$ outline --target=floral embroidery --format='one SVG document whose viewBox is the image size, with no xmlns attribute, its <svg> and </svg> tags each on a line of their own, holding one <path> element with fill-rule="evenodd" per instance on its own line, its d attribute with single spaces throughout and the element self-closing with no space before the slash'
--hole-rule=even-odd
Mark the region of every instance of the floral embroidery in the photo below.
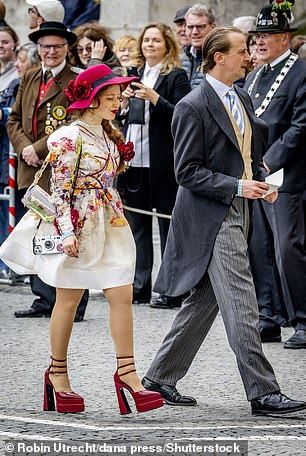
<svg viewBox="0 0 306 456">
<path fill-rule="evenodd" d="M 52 169 L 51 189 L 57 210 L 56 222 L 59 233 L 74 231 L 77 236 L 89 235 L 83 225 L 95 227 L 95 214 L 101 206 L 108 214 L 106 218 L 113 227 L 127 226 L 127 222 L 124 216 L 121 200 L 117 191 L 112 185 L 120 162 L 119 152 L 115 146 L 111 152 L 99 146 L 86 142 L 86 137 L 82 137 L 83 147 L 79 171 L 74 193 L 73 208 L 70 207 L 70 197 L 71 185 L 77 157 L 76 148 L 77 137 L 73 138 L 69 137 L 72 127 L 66 126 L 60 129 L 51 136 L 48 145 L 50 152 L 49 158 Z M 62 130 L 62 138 L 58 135 Z M 92 219 L 92 223 L 84 223 Z"/>
</svg>

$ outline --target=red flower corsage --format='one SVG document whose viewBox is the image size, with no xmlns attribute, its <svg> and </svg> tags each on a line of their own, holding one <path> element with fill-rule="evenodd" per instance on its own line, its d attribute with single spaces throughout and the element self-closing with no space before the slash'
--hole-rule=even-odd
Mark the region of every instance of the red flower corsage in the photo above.
<svg viewBox="0 0 306 456">
<path fill-rule="evenodd" d="M 67 89 L 65 89 L 65 93 L 69 101 L 71 102 L 88 98 L 92 90 L 92 88 L 90 84 L 87 80 L 79 81 L 71 80 L 68 85 Z"/>
<path fill-rule="evenodd" d="M 135 155 L 134 146 L 133 142 L 129 141 L 125 144 L 124 142 L 121 142 L 117 144 L 117 148 L 119 152 L 120 156 L 123 160 L 127 162 L 131 161 L 134 157 Z"/>
</svg>

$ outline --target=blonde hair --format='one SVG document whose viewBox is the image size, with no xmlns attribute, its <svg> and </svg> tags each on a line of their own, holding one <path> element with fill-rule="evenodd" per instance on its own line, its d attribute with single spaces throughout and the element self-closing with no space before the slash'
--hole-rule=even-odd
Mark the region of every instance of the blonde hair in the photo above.
<svg viewBox="0 0 306 456">
<path fill-rule="evenodd" d="M 134 47 L 136 51 L 137 44 L 137 40 L 134 36 L 130 35 L 127 34 L 122 36 L 118 39 L 115 42 L 114 52 L 116 53 L 120 48 L 133 47 Z"/>
<path fill-rule="evenodd" d="M 147 30 L 153 28 L 157 28 L 160 32 L 162 36 L 165 41 L 166 48 L 166 52 L 162 62 L 160 73 L 165 75 L 171 72 L 174 68 L 181 67 L 180 56 L 180 48 L 178 42 L 174 33 L 172 29 L 167 25 L 163 23 L 151 23 L 147 25 L 142 30 L 138 39 L 137 54 L 136 56 L 139 61 L 145 63 L 145 58 L 143 54 L 141 49 L 144 36 Z"/>
</svg>

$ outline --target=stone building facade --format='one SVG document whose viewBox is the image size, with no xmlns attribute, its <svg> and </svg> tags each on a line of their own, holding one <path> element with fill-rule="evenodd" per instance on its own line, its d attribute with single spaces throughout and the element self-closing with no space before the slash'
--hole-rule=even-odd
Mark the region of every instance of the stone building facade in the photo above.
<svg viewBox="0 0 306 456">
<path fill-rule="evenodd" d="M 143 26 L 148 23 L 154 21 L 162 21 L 171 25 L 175 11 L 186 4 L 192 4 L 198 2 L 187 0 L 153 0 L 101 0 L 101 22 L 112 30 L 112 36 L 115 38 L 125 33 L 131 33 L 136 35 Z M 257 15 L 260 9 L 269 0 L 203 0 L 202 2 L 211 7 L 215 10 L 218 25 L 227 25 L 231 23 L 232 19 L 238 15 Z M 17 31 L 22 42 L 26 42 L 28 33 L 27 22 L 27 10 L 28 6 L 24 0 L 4 0 L 7 8 L 7 22 L 11 24 Z M 299 17 L 306 11 L 306 0 L 297 0 L 294 9 L 295 17 Z"/>
</svg>

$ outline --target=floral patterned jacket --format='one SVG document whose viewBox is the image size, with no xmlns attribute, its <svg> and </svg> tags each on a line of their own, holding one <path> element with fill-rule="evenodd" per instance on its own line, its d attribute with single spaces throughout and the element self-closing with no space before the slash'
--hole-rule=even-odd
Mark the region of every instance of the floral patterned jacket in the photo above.
<svg viewBox="0 0 306 456">
<path fill-rule="evenodd" d="M 52 169 L 51 190 L 57 213 L 56 222 L 60 235 L 74 232 L 78 237 L 86 224 L 86 234 L 96 227 L 95 214 L 100 207 L 107 209 L 109 221 L 113 226 L 125 226 L 127 222 L 123 214 L 122 204 L 117 190 L 112 186 L 120 161 L 120 156 L 117 146 L 103 132 L 101 126 L 101 135 L 96 135 L 76 121 L 70 125 L 59 128 L 48 138 L 49 160 Z M 81 153 L 78 172 L 76 177 L 74 190 L 72 196 L 72 187 L 78 158 Z"/>
</svg>

